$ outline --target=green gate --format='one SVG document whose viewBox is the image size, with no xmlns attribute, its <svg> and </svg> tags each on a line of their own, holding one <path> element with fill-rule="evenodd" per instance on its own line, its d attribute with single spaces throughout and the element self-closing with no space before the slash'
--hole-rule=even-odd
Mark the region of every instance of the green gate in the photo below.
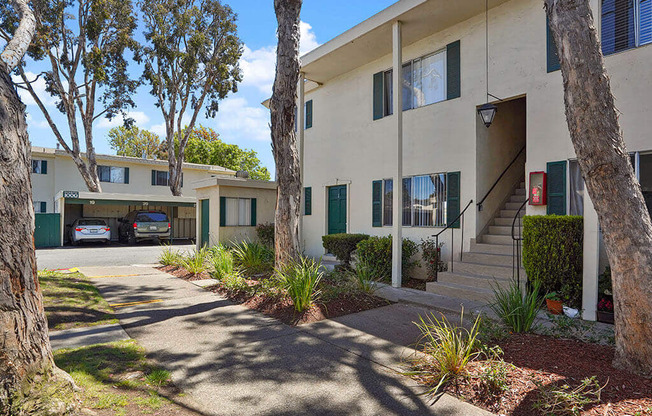
<svg viewBox="0 0 652 416">
<path fill-rule="evenodd" d="M 209 219 L 210 212 L 209 205 L 209 199 L 205 199 L 200 201 L 200 216 L 201 226 L 200 243 L 200 247 L 209 245 L 210 226 Z"/>
<path fill-rule="evenodd" d="M 346 223 L 347 213 L 347 189 L 346 184 L 342 186 L 334 186 L 328 188 L 328 234 L 346 233 L 347 229 Z"/>
<path fill-rule="evenodd" d="M 35 213 L 35 219 L 34 242 L 36 248 L 57 247 L 61 245 L 61 216 L 57 213 Z"/>
</svg>

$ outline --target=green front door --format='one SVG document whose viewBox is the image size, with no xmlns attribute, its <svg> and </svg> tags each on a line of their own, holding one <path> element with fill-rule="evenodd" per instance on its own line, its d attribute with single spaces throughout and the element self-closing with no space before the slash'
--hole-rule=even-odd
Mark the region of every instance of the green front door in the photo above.
<svg viewBox="0 0 652 416">
<path fill-rule="evenodd" d="M 209 205 L 209 199 L 205 199 L 201 201 L 200 211 L 201 221 L 201 227 L 200 246 L 205 246 L 209 244 L 209 235 L 210 229 L 209 216 L 210 212 Z"/>
<path fill-rule="evenodd" d="M 346 233 L 347 229 L 347 190 L 346 184 L 342 186 L 334 186 L 328 188 L 328 234 Z"/>
</svg>

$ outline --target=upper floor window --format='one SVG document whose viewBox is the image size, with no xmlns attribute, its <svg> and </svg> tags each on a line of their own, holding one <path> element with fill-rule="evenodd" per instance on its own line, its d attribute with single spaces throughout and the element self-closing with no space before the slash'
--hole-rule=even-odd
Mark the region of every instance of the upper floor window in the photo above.
<svg viewBox="0 0 652 416">
<path fill-rule="evenodd" d="M 125 167 L 101 166 L 101 164 L 98 168 L 98 174 L 100 182 L 104 182 L 124 184 L 129 184 L 129 168 Z"/>
<path fill-rule="evenodd" d="M 652 0 L 602 0 L 601 27 L 601 41 L 603 54 L 607 55 L 643 45 L 652 42 Z"/>
<path fill-rule="evenodd" d="M 169 171 L 162 171 L 152 170 L 151 183 L 152 185 L 163 186 L 169 186 Z M 181 185 L 183 188 L 183 172 L 181 175 Z"/>
<path fill-rule="evenodd" d="M 47 161 L 45 160 L 32 160 L 32 173 L 39 174 L 47 174 Z"/>
</svg>

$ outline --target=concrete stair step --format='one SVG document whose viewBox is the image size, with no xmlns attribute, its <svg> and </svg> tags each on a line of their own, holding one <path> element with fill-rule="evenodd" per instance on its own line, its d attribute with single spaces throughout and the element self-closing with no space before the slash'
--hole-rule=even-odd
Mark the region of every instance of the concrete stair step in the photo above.
<svg viewBox="0 0 652 416">
<path fill-rule="evenodd" d="M 494 235 L 506 235 L 511 236 L 512 231 L 512 227 L 511 224 L 508 226 L 501 226 L 499 225 L 489 226 L 489 234 Z M 520 234 L 521 236 L 523 231 L 521 227 L 514 227 L 514 235 L 519 235 L 519 228 L 520 228 Z"/>
<path fill-rule="evenodd" d="M 513 257 L 511 253 L 507 254 L 495 254 L 479 252 L 475 252 L 470 252 L 463 254 L 463 261 L 465 262 L 501 266 L 508 267 L 512 267 L 513 261 Z"/>
<path fill-rule="evenodd" d="M 507 255 L 511 256 L 513 252 L 513 248 L 511 244 L 507 245 L 486 243 L 480 241 L 476 241 L 476 239 L 472 239 L 470 245 L 470 251 L 475 253 L 498 254 Z"/>
<path fill-rule="evenodd" d="M 519 188 L 515 189 L 514 194 L 517 195 L 521 195 L 525 196 L 526 195 L 526 191 L 524 187 Z"/>
<path fill-rule="evenodd" d="M 498 217 L 494 218 L 494 225 L 499 226 L 507 226 L 511 228 L 512 225 L 514 220 L 513 218 L 505 218 Z M 518 226 L 518 222 L 517 220 L 517 224 Z M 521 220 L 521 224 L 522 226 L 522 222 Z"/>
<path fill-rule="evenodd" d="M 466 273 L 448 272 L 443 272 L 438 274 L 438 282 L 443 283 L 447 283 L 467 286 L 475 288 L 480 288 L 493 290 L 493 287 L 499 287 L 506 288 L 509 286 L 511 279 L 497 278 L 493 278 L 485 276 L 475 275 Z"/>
<path fill-rule="evenodd" d="M 462 262 L 456 262 L 451 266 L 450 262 L 448 269 L 450 272 L 483 276 L 493 278 L 511 279 L 513 272 L 511 266 L 490 265 L 478 263 L 472 263 L 466 261 Z"/>
<path fill-rule="evenodd" d="M 440 295 L 445 296 L 470 300 L 476 302 L 492 302 L 494 298 L 493 292 L 491 289 L 481 288 L 477 288 L 460 284 L 439 282 L 428 282 L 426 285 L 426 291 Z"/>
<path fill-rule="evenodd" d="M 518 194 L 513 194 L 509 199 L 508 203 L 509 202 L 510 202 L 522 204 L 525 202 L 526 198 L 525 194 L 520 195 Z"/>
<path fill-rule="evenodd" d="M 504 218 L 512 218 L 512 219 L 516 216 L 517 212 L 517 209 L 502 209 L 504 210 L 500 210 L 500 212 L 499 217 Z M 525 214 L 525 210 L 521 210 L 519 214 L 522 218 Z"/>
<path fill-rule="evenodd" d="M 513 210 L 517 211 L 522 205 L 523 201 L 519 202 L 506 202 L 504 208 L 507 210 Z"/>
<path fill-rule="evenodd" d="M 481 243 L 497 244 L 508 245 L 511 247 L 513 242 L 511 235 L 499 235 L 488 234 L 481 236 Z"/>
</svg>

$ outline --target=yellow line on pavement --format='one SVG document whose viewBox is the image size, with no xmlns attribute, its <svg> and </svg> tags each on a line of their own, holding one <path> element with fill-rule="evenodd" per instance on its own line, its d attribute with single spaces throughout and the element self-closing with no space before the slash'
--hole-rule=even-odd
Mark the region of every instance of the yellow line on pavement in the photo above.
<svg viewBox="0 0 652 416">
<path fill-rule="evenodd" d="M 111 304 L 109 306 L 114 308 L 118 308 L 132 306 L 144 304 L 148 304 L 161 302 L 164 300 L 160 299 L 155 299 L 157 300 L 138 301 L 121 303 Z"/>
<path fill-rule="evenodd" d="M 89 276 L 89 278 L 106 278 L 123 277 L 127 277 L 140 276 L 143 274 L 126 274 L 122 275 L 109 275 L 93 276 Z"/>
</svg>

